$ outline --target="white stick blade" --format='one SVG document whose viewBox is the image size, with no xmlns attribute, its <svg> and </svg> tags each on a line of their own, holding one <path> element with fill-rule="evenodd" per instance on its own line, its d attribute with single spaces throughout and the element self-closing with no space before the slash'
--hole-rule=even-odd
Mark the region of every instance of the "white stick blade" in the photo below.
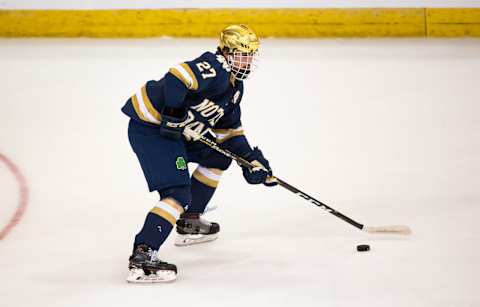
<svg viewBox="0 0 480 307">
<path fill-rule="evenodd" d="M 412 233 L 411 228 L 405 225 L 392 225 L 390 226 L 363 226 L 362 230 L 369 233 L 389 233 L 394 234 L 409 235 Z"/>
</svg>

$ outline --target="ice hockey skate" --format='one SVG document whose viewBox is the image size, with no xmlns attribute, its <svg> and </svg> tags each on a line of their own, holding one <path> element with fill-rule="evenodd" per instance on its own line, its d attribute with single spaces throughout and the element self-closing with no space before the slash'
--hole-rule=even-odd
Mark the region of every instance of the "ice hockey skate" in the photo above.
<svg viewBox="0 0 480 307">
<path fill-rule="evenodd" d="M 177 270 L 176 265 L 161 261 L 157 257 L 156 252 L 146 245 L 142 244 L 138 246 L 130 257 L 129 262 L 129 274 L 127 278 L 127 282 L 132 283 L 154 283 L 169 282 L 176 279 Z"/>
<path fill-rule="evenodd" d="M 210 222 L 200 217 L 200 214 L 196 213 L 184 213 L 176 223 L 177 237 L 174 244 L 177 246 L 185 246 L 203 243 L 212 241 L 218 238 L 218 232 L 220 231 L 220 227 L 218 223 Z"/>
</svg>

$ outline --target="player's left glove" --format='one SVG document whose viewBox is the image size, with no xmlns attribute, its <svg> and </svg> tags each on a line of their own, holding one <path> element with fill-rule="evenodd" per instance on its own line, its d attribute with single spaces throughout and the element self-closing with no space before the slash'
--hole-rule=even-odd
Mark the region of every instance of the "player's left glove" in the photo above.
<svg viewBox="0 0 480 307">
<path fill-rule="evenodd" d="M 258 184 L 262 183 L 268 186 L 274 186 L 278 184 L 273 176 L 272 178 L 272 170 L 267 159 L 263 155 L 261 151 L 258 147 L 254 147 L 253 151 L 245 158 L 255 167 L 251 168 L 242 166 L 242 172 L 244 177 L 248 183 L 253 184 Z"/>
</svg>

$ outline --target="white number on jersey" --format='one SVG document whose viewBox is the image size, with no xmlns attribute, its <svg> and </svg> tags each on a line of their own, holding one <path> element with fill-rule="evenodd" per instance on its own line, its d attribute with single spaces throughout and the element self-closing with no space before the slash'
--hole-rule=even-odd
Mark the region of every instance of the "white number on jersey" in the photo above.
<svg viewBox="0 0 480 307">
<path fill-rule="evenodd" d="M 216 75 L 216 71 L 215 70 L 208 62 L 204 61 L 205 62 L 197 63 L 196 65 L 200 72 L 208 71 L 210 73 L 202 73 L 201 75 L 203 78 L 204 79 L 217 76 Z"/>
</svg>

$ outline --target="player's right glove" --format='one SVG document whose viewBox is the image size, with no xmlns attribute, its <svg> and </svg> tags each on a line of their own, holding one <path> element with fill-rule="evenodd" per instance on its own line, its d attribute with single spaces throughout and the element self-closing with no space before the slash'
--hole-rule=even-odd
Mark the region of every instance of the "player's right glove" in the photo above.
<svg viewBox="0 0 480 307">
<path fill-rule="evenodd" d="M 192 130 L 188 125 L 194 119 L 190 113 L 185 112 L 181 109 L 165 107 L 162 113 L 161 112 L 162 119 L 160 123 L 160 135 L 175 140 L 179 140 L 184 136 L 187 141 L 197 141 L 208 133 L 210 138 L 216 139 L 216 134 L 210 129 L 204 129 L 199 134 L 196 130 Z"/>
<path fill-rule="evenodd" d="M 242 166 L 242 172 L 244 177 L 248 183 L 253 184 L 258 184 L 262 183 L 268 186 L 274 186 L 278 184 L 272 176 L 272 171 L 269 164 L 268 160 L 264 157 L 262 152 L 258 147 L 254 147 L 253 151 L 245 158 L 255 167 L 251 168 Z"/>
<path fill-rule="evenodd" d="M 163 136 L 170 139 L 176 140 L 180 140 L 185 127 L 187 118 L 187 114 L 184 110 L 175 108 L 165 107 L 161 114 L 162 118 L 160 124 L 159 133 Z"/>
<path fill-rule="evenodd" d="M 216 139 L 216 134 L 209 128 L 204 130 L 200 133 L 194 130 L 190 129 L 187 124 L 183 131 L 183 134 L 186 140 L 189 141 L 198 141 L 204 136 L 211 139 Z"/>
</svg>

